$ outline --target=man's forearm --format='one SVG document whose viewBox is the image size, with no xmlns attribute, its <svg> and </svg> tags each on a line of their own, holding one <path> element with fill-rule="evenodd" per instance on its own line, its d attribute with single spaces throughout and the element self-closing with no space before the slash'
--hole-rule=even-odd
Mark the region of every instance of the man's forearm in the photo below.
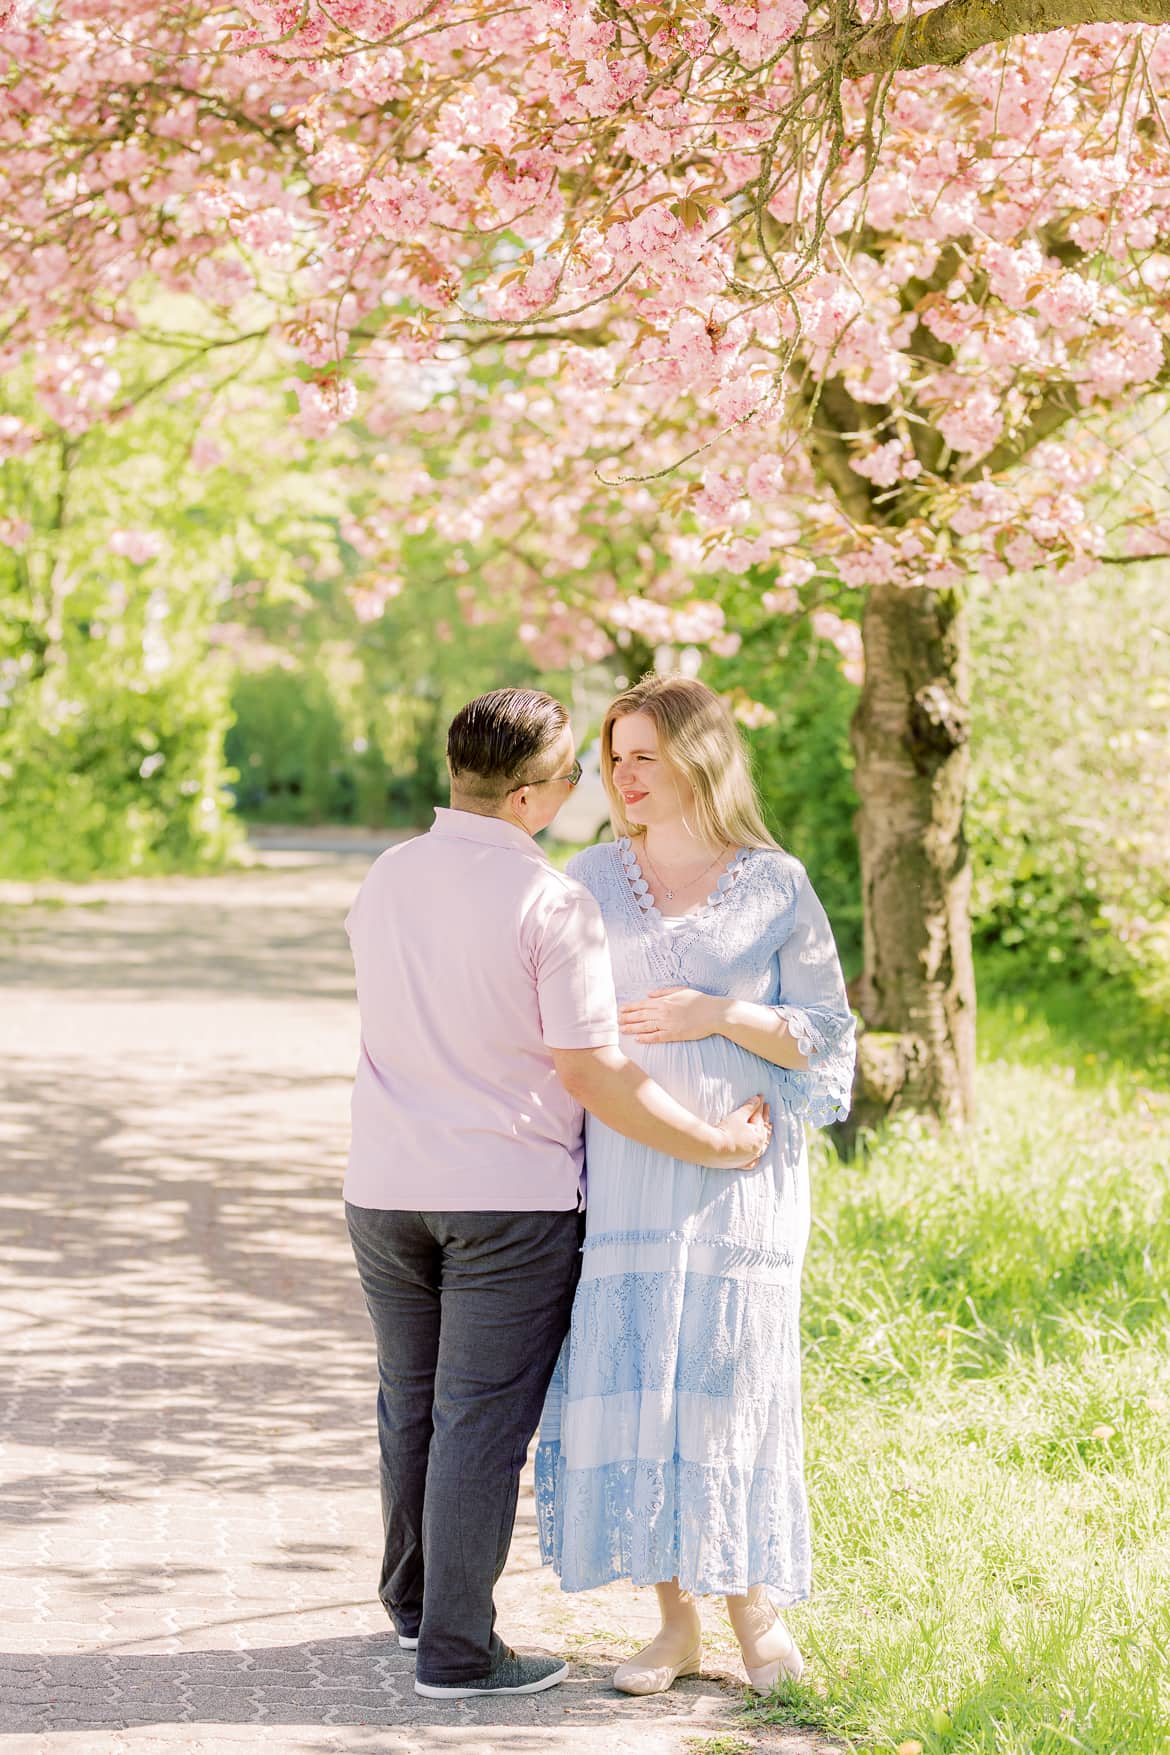
<svg viewBox="0 0 1170 1755">
<path fill-rule="evenodd" d="M 727 1154 L 718 1129 L 696 1117 L 615 1047 L 599 1052 L 587 1078 L 575 1083 L 574 1094 L 593 1115 L 611 1129 L 660 1153 L 710 1167 L 726 1167 Z"/>
</svg>

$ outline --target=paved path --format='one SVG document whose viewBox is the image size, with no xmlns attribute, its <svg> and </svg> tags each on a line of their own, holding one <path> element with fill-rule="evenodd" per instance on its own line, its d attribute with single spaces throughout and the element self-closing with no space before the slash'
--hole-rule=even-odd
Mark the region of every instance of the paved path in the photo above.
<svg viewBox="0 0 1170 1755">
<path fill-rule="evenodd" d="M 9 1397 L 0 1417 L 0 1497 L 7 1524 L 0 1570 L 0 1728 L 4 1755 L 226 1755 L 263 1750 L 285 1755 L 432 1755 L 461 1750 L 480 1755 L 744 1755 L 757 1749 L 816 1755 L 813 1740 L 744 1723 L 738 1659 L 726 1628 L 713 1630 L 704 1675 L 653 1701 L 629 1701 L 609 1688 L 609 1672 L 654 1623 L 651 1594 L 623 1589 L 566 1598 L 538 1563 L 530 1493 L 499 1595 L 502 1630 L 517 1643 L 547 1644 L 573 1658 L 572 1682 L 530 1700 L 439 1705 L 413 1695 L 411 1658 L 391 1643 L 373 1592 L 379 1536 L 373 1444 L 372 1347 L 343 1229 L 339 1192 L 357 1028 L 341 917 L 367 863 L 364 857 L 268 851 L 260 868 L 212 880 L 140 881 L 48 893 L 0 885 L 0 1159 L 4 1162 L 0 1313 Z"/>
</svg>

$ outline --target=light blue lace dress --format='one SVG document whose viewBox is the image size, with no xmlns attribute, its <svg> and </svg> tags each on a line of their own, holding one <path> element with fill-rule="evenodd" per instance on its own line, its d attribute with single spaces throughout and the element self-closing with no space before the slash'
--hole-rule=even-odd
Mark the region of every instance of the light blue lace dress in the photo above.
<svg viewBox="0 0 1170 1755">
<path fill-rule="evenodd" d="M 801 1600 L 810 1588 L 810 1544 L 803 1474 L 800 1399 L 799 1282 L 810 1217 L 805 1122 L 820 1124 L 847 1114 L 853 1070 L 854 1028 L 828 920 L 799 861 L 778 850 L 738 852 L 701 910 L 679 921 L 663 920 L 642 876 L 634 846 L 624 840 L 584 851 L 567 868 L 595 894 L 605 917 L 619 1003 L 674 984 L 777 1007 L 811 1063 L 807 1073 L 781 1069 L 719 1036 L 657 1046 L 622 1040 L 623 1050 L 691 1110 L 715 1122 L 757 1091 L 769 1096 L 775 1130 L 767 1156 L 754 1171 L 707 1171 L 632 1143 L 590 1117 L 587 1126 L 587 1236 L 571 1331 L 549 1392 L 535 1461 L 542 1556 L 558 1570 L 564 1590 L 586 1590 L 622 1577 L 644 1585 L 673 1578 L 697 1593 L 736 1593 L 763 1582 L 779 1605 Z"/>
</svg>

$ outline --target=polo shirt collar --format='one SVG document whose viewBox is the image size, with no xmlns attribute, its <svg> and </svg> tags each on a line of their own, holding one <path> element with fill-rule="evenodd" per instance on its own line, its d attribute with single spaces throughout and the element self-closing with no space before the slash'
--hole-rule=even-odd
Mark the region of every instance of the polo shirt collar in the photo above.
<svg viewBox="0 0 1170 1755">
<path fill-rule="evenodd" d="M 517 825 L 509 823 L 500 818 L 466 811 L 435 806 L 435 818 L 430 833 L 447 838 L 454 838 L 477 843 L 507 847 L 547 857 L 531 835 Z"/>
</svg>

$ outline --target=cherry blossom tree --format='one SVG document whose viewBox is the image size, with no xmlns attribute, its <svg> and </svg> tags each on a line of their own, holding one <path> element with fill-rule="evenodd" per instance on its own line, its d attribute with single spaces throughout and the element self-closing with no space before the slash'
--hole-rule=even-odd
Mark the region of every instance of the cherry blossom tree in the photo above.
<svg viewBox="0 0 1170 1755">
<path fill-rule="evenodd" d="M 971 1113 L 974 1013 L 962 820 L 969 738 L 963 581 L 1034 569 L 1081 578 L 1106 559 L 1170 553 L 1166 504 L 1132 487 L 1143 460 L 1134 414 L 1165 386 L 1170 222 L 1170 0 L 943 0 L 939 6 L 763 0 L 259 0 L 211 9 L 127 0 L 0 3 L 0 46 L 10 65 L 0 96 L 1 365 L 32 354 L 41 401 L 63 428 L 118 417 L 118 341 L 131 332 L 171 351 L 174 377 L 275 336 L 306 435 L 321 438 L 355 418 L 379 441 L 380 504 L 354 512 L 372 614 L 405 534 L 427 527 L 449 544 L 450 564 L 522 599 L 526 641 L 544 664 L 594 658 L 631 637 L 733 648 L 720 582 L 751 585 L 762 617 L 810 614 L 861 684 L 854 731 L 866 920 L 866 1074 L 881 1101 L 913 1100 L 955 1120 Z M 862 594 L 861 641 L 844 609 Z"/>
</svg>

